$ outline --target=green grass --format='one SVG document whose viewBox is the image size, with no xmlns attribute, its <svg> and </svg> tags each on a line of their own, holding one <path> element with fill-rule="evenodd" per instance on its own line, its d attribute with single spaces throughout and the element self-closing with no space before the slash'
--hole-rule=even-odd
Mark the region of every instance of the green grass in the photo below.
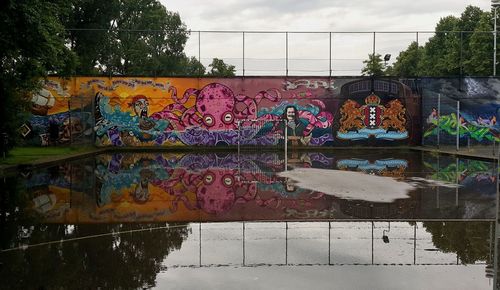
<svg viewBox="0 0 500 290">
<path fill-rule="evenodd" d="M 8 154 L 6 160 L 0 155 L 0 165 L 12 165 L 16 164 L 29 163 L 40 160 L 45 159 L 49 159 L 52 157 L 59 157 L 72 154 L 78 153 L 89 152 L 95 150 L 95 147 L 89 146 L 84 146 L 80 147 L 17 147 L 12 149 Z"/>
</svg>

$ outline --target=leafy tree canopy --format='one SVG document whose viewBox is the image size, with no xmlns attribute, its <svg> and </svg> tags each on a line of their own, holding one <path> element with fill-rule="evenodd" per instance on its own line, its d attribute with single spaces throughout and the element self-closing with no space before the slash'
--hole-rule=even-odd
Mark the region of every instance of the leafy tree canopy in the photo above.
<svg viewBox="0 0 500 290">
<path fill-rule="evenodd" d="M 365 76 L 382 76 L 385 74 L 384 71 L 384 64 L 380 54 L 369 54 L 369 58 L 368 59 L 363 61 L 364 67 L 362 70 L 362 75 Z"/>
<path fill-rule="evenodd" d="M 474 6 L 467 6 L 459 18 L 452 16 L 447 16 L 440 19 L 435 28 L 436 33 L 423 46 L 419 46 L 416 42 L 412 42 L 406 49 L 400 53 L 396 60 L 390 73 L 391 75 L 402 76 L 457 76 L 461 75 L 478 76 L 485 76 L 492 75 L 493 69 L 493 59 L 492 61 L 493 43 L 491 13 L 483 11 L 479 8 Z"/>
</svg>

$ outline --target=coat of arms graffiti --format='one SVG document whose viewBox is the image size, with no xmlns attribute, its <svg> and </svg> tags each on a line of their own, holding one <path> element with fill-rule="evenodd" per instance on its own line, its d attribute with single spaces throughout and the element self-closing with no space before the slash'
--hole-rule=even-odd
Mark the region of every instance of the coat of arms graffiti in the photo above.
<svg viewBox="0 0 500 290">
<path fill-rule="evenodd" d="M 380 98 L 376 95 L 372 93 L 365 100 L 365 105 L 359 105 L 356 101 L 349 99 L 345 101 L 340 110 L 341 116 L 339 129 L 336 136 L 340 139 L 353 140 L 367 139 L 373 137 L 377 139 L 392 140 L 398 140 L 408 138 L 408 133 L 406 129 L 406 120 L 405 115 L 406 111 L 402 103 L 397 99 L 391 100 L 384 106 L 380 104 Z"/>
</svg>

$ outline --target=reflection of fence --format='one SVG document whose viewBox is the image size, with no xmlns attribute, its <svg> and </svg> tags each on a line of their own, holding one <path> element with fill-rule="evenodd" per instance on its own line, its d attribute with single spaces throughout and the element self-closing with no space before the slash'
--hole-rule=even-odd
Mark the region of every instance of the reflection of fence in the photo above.
<svg viewBox="0 0 500 290">
<path fill-rule="evenodd" d="M 427 232 L 422 222 L 409 223 L 405 222 L 271 222 L 264 223 L 254 222 L 242 222 L 240 223 L 200 223 L 191 225 L 191 234 L 186 243 L 198 243 L 198 251 L 181 250 L 182 262 L 166 259 L 163 264 L 169 268 L 198 267 L 217 267 L 244 266 L 248 267 L 271 266 L 313 266 L 379 265 L 390 266 L 433 265 L 458 265 L 462 263 L 457 252 L 449 251 L 439 251 L 434 244 L 431 233 Z M 483 240 L 484 244 L 494 247 L 491 241 Z M 485 265 L 484 261 L 478 260 L 474 264 Z M 486 227 L 494 222 L 483 222 Z M 311 250 L 304 255 L 304 249 Z"/>
</svg>

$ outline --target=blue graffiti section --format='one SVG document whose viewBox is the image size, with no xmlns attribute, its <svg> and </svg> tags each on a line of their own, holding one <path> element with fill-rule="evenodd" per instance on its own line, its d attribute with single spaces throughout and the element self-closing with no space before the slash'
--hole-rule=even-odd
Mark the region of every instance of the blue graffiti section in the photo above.
<svg viewBox="0 0 500 290">
<path fill-rule="evenodd" d="M 108 97 L 103 96 L 99 99 L 98 104 L 100 113 L 103 119 L 98 121 L 96 132 L 97 136 L 102 136 L 107 134 L 113 145 L 123 145 L 122 139 L 124 134 L 130 137 L 135 137 L 141 141 L 149 141 L 156 140 L 157 143 L 161 144 L 165 139 L 174 138 L 174 137 L 171 133 L 169 137 L 164 136 L 164 132 L 170 123 L 166 120 L 156 120 L 154 121 L 146 117 L 132 116 L 130 112 L 122 112 L 119 106 L 111 107 Z M 142 120 L 155 124 L 149 129 L 140 128 L 140 125 Z"/>
<path fill-rule="evenodd" d="M 395 131 L 387 131 L 383 129 L 371 129 L 363 128 L 357 131 L 351 131 L 346 133 L 338 132 L 337 137 L 341 139 L 359 140 L 363 139 L 367 139 L 371 136 L 377 139 L 390 140 L 399 140 L 408 138 L 408 132 L 404 132 L 400 133 Z"/>
<path fill-rule="evenodd" d="M 114 196 L 118 196 L 123 194 L 125 190 L 134 187 L 133 191 L 134 199 L 140 200 L 143 199 L 147 200 L 149 194 L 147 184 L 151 181 L 168 179 L 169 175 L 167 171 L 159 164 L 145 160 L 140 160 L 135 164 L 131 164 L 127 167 L 125 167 L 121 164 L 123 156 L 119 154 L 115 154 L 107 165 L 99 164 L 96 166 L 95 173 L 98 180 L 101 185 L 99 189 L 99 193 L 97 197 L 97 204 L 101 206 L 109 204 Z"/>
</svg>

